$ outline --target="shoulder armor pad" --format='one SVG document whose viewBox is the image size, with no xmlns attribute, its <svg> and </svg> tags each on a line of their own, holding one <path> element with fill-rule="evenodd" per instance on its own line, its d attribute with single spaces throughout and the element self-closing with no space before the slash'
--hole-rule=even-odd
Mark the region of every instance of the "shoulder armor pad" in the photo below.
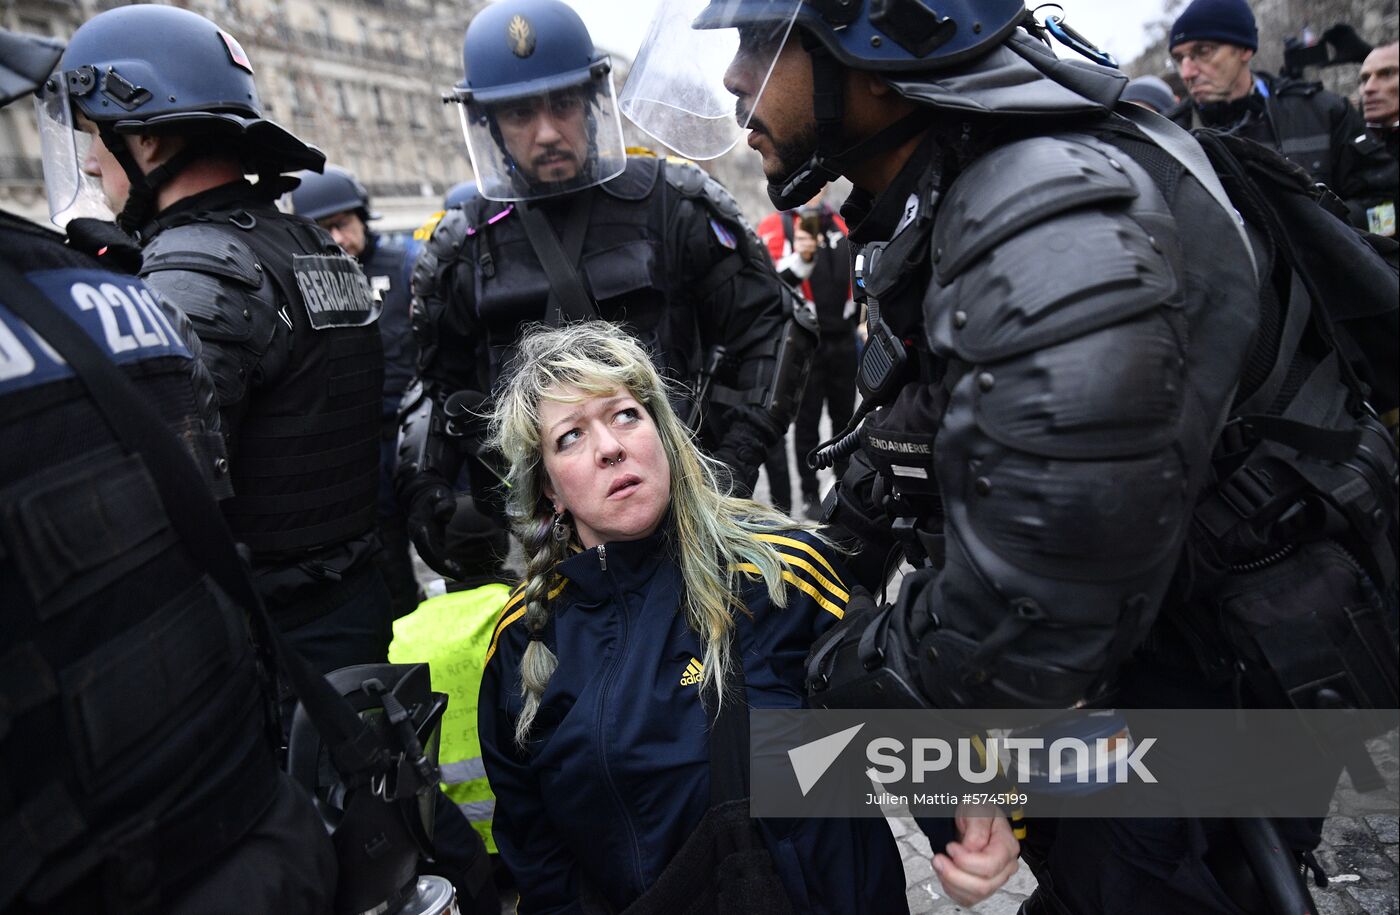
<svg viewBox="0 0 1400 915">
<path fill-rule="evenodd" d="M 625 170 L 617 176 L 601 185 L 601 189 L 612 196 L 622 200 L 635 201 L 646 199 L 651 193 L 655 185 L 660 161 L 653 157 L 629 156 Z"/>
<path fill-rule="evenodd" d="M 1012 235 L 1064 212 L 1100 202 L 1132 199 L 1139 194 L 1118 160 L 1096 147 L 1074 139 L 1047 136 L 1028 139 L 999 148 L 978 160 L 954 182 L 941 206 L 934 238 L 935 276 L 945 284 L 983 254 Z"/>
<path fill-rule="evenodd" d="M 461 208 L 455 208 L 447 211 L 437 223 L 431 235 L 424 244 L 413 267 L 411 278 L 411 288 L 413 295 L 421 297 L 433 293 L 441 265 L 455 258 L 472 228 L 467 213 Z"/>
<path fill-rule="evenodd" d="M 192 270 L 173 269 L 155 272 L 144 277 L 146 283 L 179 308 L 188 316 L 198 336 L 203 340 L 245 343 L 255 339 L 264 342 L 270 340 L 275 320 L 276 304 L 259 302 L 257 293 L 222 277 Z"/>
<path fill-rule="evenodd" d="M 1112 146 L 1098 150 L 1085 143 L 1082 154 L 1064 157 L 1060 177 L 1079 174 L 1085 183 L 1105 188 L 1097 200 L 1066 186 L 1062 192 L 1079 201 L 1074 209 L 1055 204 L 1049 213 L 1028 214 L 1020 225 L 999 229 L 995 245 L 970 243 L 983 253 L 974 259 L 963 252 L 963 266 L 953 275 L 942 269 L 949 258 L 948 247 L 969 244 L 956 236 L 959 226 L 1002 222 L 995 211 L 977 203 L 980 198 L 1003 199 L 1006 207 L 1018 207 L 1014 194 L 988 187 L 1018 174 L 1033 182 L 1043 182 L 1048 169 L 1000 168 L 990 173 L 974 167 L 958 179 L 972 187 L 954 187 L 949 197 L 961 195 L 974 203 L 941 214 L 935 233 L 935 259 L 939 238 L 946 247 L 934 274 L 943 273 L 925 301 L 932 344 L 973 363 L 992 361 L 1054 345 L 1164 306 L 1179 305 L 1179 252 L 1175 225 L 1164 200 L 1145 170 L 1123 153 L 1113 159 L 1119 167 L 1106 166 L 1107 174 L 1067 169 L 1070 163 L 1107 162 Z"/>
<path fill-rule="evenodd" d="M 170 270 L 194 271 L 236 281 L 251 288 L 258 288 L 263 283 L 256 255 L 242 240 L 237 233 L 209 223 L 190 223 L 165 230 L 156 235 L 143 250 L 143 275 Z"/>
<path fill-rule="evenodd" d="M 702 169 L 687 160 L 667 158 L 664 169 L 667 182 L 684 196 L 702 200 L 720 215 L 748 226 L 737 202 L 723 185 Z"/>
</svg>

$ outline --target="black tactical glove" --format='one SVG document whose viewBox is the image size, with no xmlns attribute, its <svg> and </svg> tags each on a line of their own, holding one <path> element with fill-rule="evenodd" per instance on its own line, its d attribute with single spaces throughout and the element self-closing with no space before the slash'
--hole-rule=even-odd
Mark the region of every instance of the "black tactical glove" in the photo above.
<svg viewBox="0 0 1400 915">
<path fill-rule="evenodd" d="M 857 584 L 852 588 L 843 619 L 815 642 L 806 662 L 806 682 L 810 705 L 815 708 L 927 708 L 928 704 L 919 689 L 918 664 L 912 654 L 917 648 L 917 638 L 911 638 L 906 629 L 904 601 L 878 608 L 869 591 Z"/>
<path fill-rule="evenodd" d="M 714 452 L 714 457 L 729 468 L 734 496 L 749 497 L 757 481 L 759 470 L 765 461 L 770 447 L 782 437 L 784 430 L 766 413 L 754 407 L 738 407 L 729 411 L 723 418 L 729 426 L 721 444 Z"/>
<path fill-rule="evenodd" d="M 409 507 L 407 525 L 409 536 L 423 561 L 436 572 L 450 578 L 457 579 L 463 577 L 463 569 L 457 561 L 451 558 L 447 548 L 447 525 L 454 515 L 457 505 L 456 496 L 448 486 L 439 483 L 428 485 L 415 494 Z"/>
<path fill-rule="evenodd" d="M 140 269 L 142 264 L 141 249 L 134 239 L 121 230 L 115 223 L 89 218 L 75 218 L 66 225 L 65 229 L 70 247 L 98 258 L 118 272 L 135 275 Z"/>
</svg>

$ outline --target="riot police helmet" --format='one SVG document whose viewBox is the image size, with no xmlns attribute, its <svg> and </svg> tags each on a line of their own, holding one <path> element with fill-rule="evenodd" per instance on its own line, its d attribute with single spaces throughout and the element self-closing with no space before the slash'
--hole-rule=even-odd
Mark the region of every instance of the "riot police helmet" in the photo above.
<svg viewBox="0 0 1400 915">
<path fill-rule="evenodd" d="M 50 38 L 0 29 L 0 107 L 36 90 L 49 75 L 63 52 L 63 44 Z"/>
<path fill-rule="evenodd" d="M 41 89 L 40 129 L 44 144 L 45 178 L 50 190 L 51 217 L 61 226 L 82 189 L 82 166 L 88 140 L 81 138 L 75 114 L 87 120 L 129 177 L 132 189 L 119 221 L 129 229 L 147 218 L 157 190 L 197 157 L 211 150 L 236 152 L 246 172 L 272 176 L 297 169 L 322 169 L 325 155 L 263 116 L 250 60 L 236 38 L 205 17 L 171 5 L 139 4 L 105 11 L 83 24 L 73 35 L 55 73 Z M 169 160 L 147 174 L 137 165 L 122 135 L 181 135 L 189 142 Z"/>
<path fill-rule="evenodd" d="M 443 208 L 445 210 L 466 206 L 481 196 L 475 181 L 464 181 L 456 184 L 449 189 L 444 197 Z"/>
<path fill-rule="evenodd" d="M 307 170 L 294 175 L 301 182 L 290 194 L 293 213 L 316 221 L 345 212 L 355 212 L 366 222 L 380 217 L 371 210 L 369 194 L 363 184 L 349 171 L 341 167 L 328 165 L 321 174 Z"/>
<path fill-rule="evenodd" d="M 625 152 L 609 58 L 596 50 L 586 27 L 576 12 L 559 0 L 501 0 L 481 8 L 467 28 L 463 46 L 464 78 L 444 98 L 459 105 L 462 126 L 481 196 L 495 200 L 528 200 L 569 193 L 605 182 L 625 169 Z"/>
<path fill-rule="evenodd" d="M 1064 118 L 1111 111 L 1126 81 L 1110 57 L 1062 26 L 1062 15 L 1048 15 L 1041 25 L 1019 0 L 891 0 L 863 3 L 856 0 L 662 0 L 619 100 L 623 112 L 643 130 L 686 157 L 704 159 L 722 155 L 747 130 L 784 50 L 795 38 L 810 57 L 812 132 L 781 161 L 787 175 L 769 174 L 769 196 L 779 209 L 792 209 L 810 198 L 818 189 L 873 156 L 897 147 L 931 128 L 939 120 L 930 113 L 938 108 L 965 122 L 971 116 Z M 847 137 L 845 113 L 846 70 L 872 72 L 916 107 L 866 137 Z M 1060 60 L 1049 46 L 1051 35 L 1089 60 Z"/>
</svg>

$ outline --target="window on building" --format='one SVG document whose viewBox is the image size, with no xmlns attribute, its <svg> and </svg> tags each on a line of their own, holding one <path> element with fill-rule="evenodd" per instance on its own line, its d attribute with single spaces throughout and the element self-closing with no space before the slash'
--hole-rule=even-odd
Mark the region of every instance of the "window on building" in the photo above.
<svg viewBox="0 0 1400 915">
<path fill-rule="evenodd" d="M 337 81 L 334 85 L 335 92 L 336 112 L 339 117 L 346 119 L 350 119 L 354 117 L 354 111 L 351 103 L 350 94 L 344 84 Z"/>
<path fill-rule="evenodd" d="M 289 74 L 283 77 L 282 83 L 283 91 L 288 101 L 288 108 L 293 116 L 306 116 L 309 112 L 309 107 L 302 98 L 298 82 L 293 75 Z"/>
</svg>

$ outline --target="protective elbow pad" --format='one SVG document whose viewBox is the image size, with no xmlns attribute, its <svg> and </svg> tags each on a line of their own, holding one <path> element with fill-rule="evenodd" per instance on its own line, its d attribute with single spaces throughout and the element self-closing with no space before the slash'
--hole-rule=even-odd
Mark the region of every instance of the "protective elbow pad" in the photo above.
<svg viewBox="0 0 1400 915">
<path fill-rule="evenodd" d="M 924 302 L 933 350 L 966 369 L 953 381 L 934 460 L 946 514 L 947 558 L 936 596 L 937 629 L 926 636 L 925 690 L 938 703 L 1065 706 L 1083 700 L 1146 633 L 1172 573 L 1190 515 L 1191 486 L 1179 443 L 1189 387 L 1178 250 L 1171 213 L 1148 175 L 1122 152 L 1088 137 L 1042 137 L 1005 146 L 975 163 L 951 188 L 933 238 L 936 284 Z"/>
</svg>

